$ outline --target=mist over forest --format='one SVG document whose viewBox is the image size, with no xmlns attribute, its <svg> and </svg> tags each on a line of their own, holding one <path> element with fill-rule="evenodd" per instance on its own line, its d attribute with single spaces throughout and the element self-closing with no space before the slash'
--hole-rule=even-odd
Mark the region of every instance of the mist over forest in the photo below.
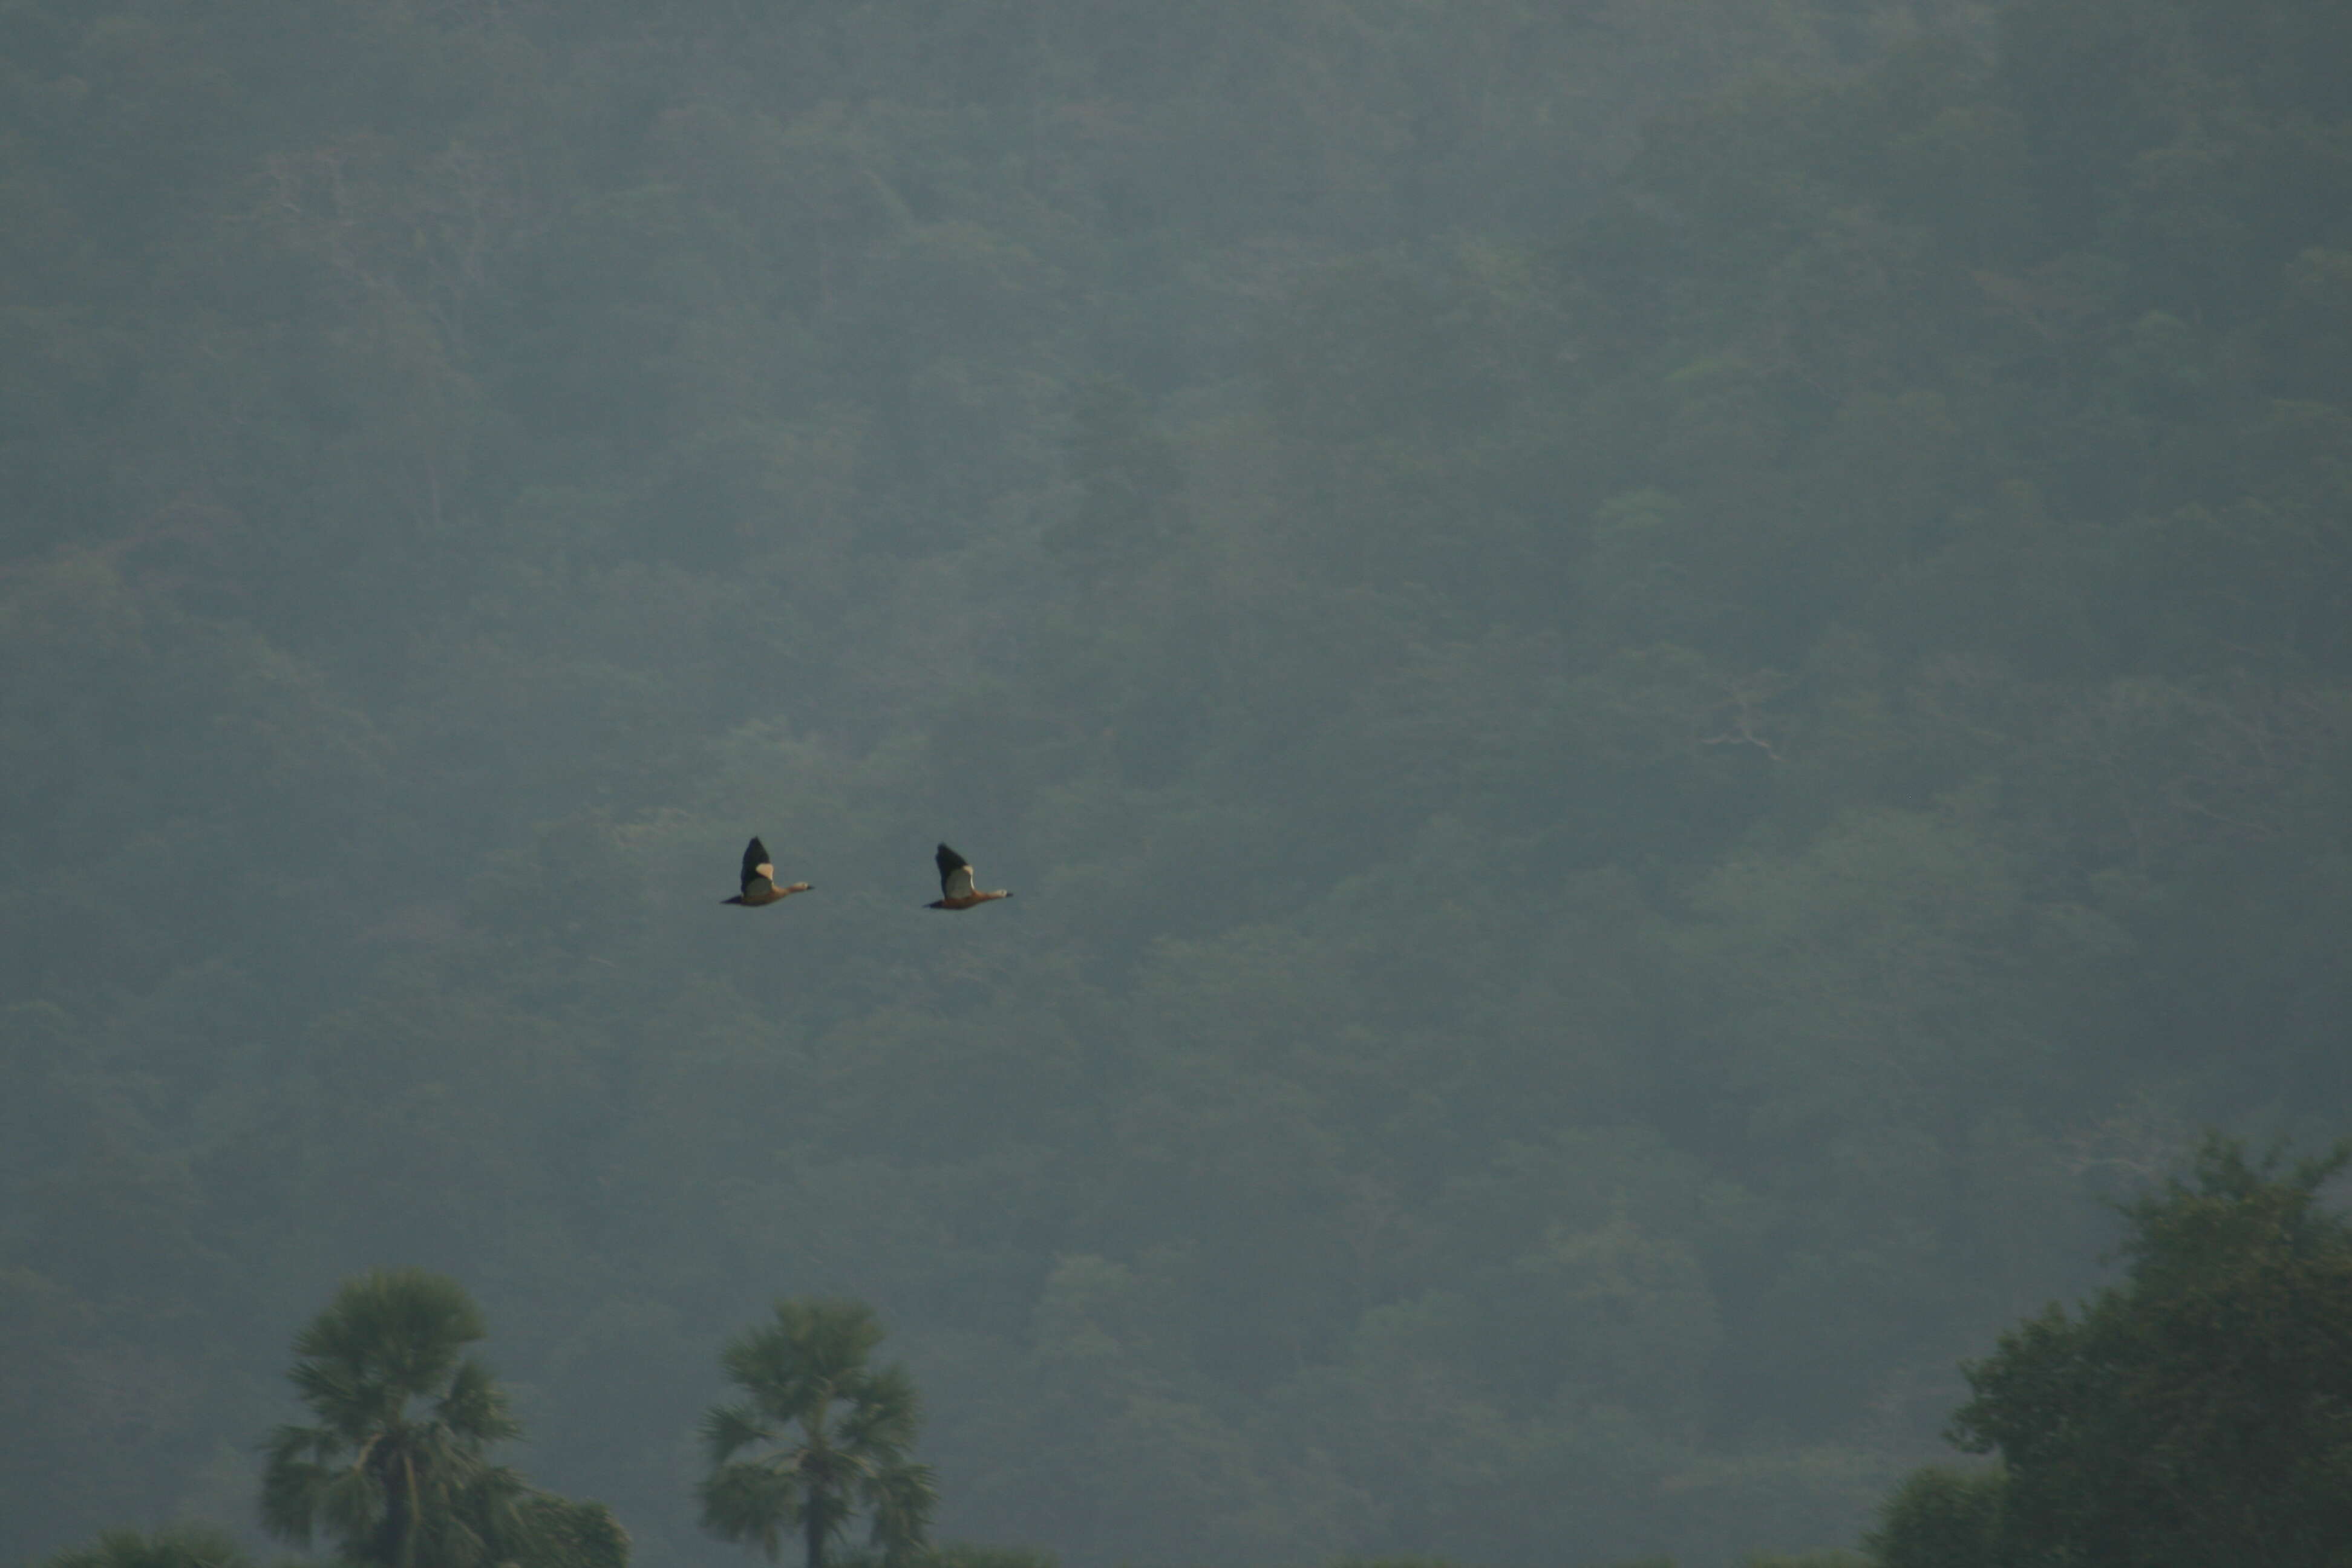
<svg viewBox="0 0 2352 1568">
<path fill-rule="evenodd" d="M 2324 1151 L 2352 1116 L 2352 10 L 2336 0 L 0 0 L 0 1563 L 30 1563 L 115 1527 L 210 1520 L 261 1552 L 258 1446 L 295 1414 L 289 1343 L 364 1270 L 434 1270 L 478 1301 L 533 1483 L 610 1507 L 638 1568 L 750 1563 L 695 1512 L 721 1346 L 785 1297 L 866 1302 L 919 1392 L 941 1538 L 1038 1550 L 1074 1568 L 1417 1557 L 1508 1568 L 1853 1548 L 1904 1476 L 1953 1458 L 1945 1431 L 2004 1329 L 2115 1279 L 2118 1219 L 2221 1133 Z M 722 908 L 752 834 L 808 892 L 772 910 Z M 1013 900 L 931 912 L 941 840 Z"/>
</svg>

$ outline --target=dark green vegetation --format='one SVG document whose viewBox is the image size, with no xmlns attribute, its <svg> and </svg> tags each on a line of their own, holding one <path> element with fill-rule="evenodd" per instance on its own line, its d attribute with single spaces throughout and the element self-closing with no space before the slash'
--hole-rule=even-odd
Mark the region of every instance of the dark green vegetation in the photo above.
<svg viewBox="0 0 2352 1568">
<path fill-rule="evenodd" d="M 2002 1335 L 1997 1354 L 1968 1371 L 1974 1396 L 1958 1412 L 1953 1433 L 1966 1447 L 2000 1455 L 2003 1468 L 1966 1477 L 1930 1469 L 1912 1477 L 1892 1500 L 1874 1544 L 1885 1568 L 2029 1568 L 2046 1563 L 2096 1568 L 2178 1568 L 2234 1563 L 2332 1568 L 2352 1562 L 2352 1222 L 2315 1205 L 2318 1188 L 2352 1161 L 2352 1143 L 2283 1175 L 2250 1164 L 2234 1146 L 2209 1142 L 2189 1175 L 2133 1206 L 2127 1279 L 2071 1315 L 2056 1307 Z"/>
<path fill-rule="evenodd" d="M 883 1331 L 868 1309 L 856 1301 L 779 1301 L 772 1321 L 731 1339 L 720 1358 L 729 1378 L 747 1397 L 709 1411 L 701 1428 L 711 1469 L 698 1489 L 705 1528 L 726 1539 L 757 1545 L 772 1563 L 782 1557 L 785 1542 L 797 1535 L 806 1568 L 822 1568 L 855 1518 L 867 1519 L 871 1543 L 885 1568 L 902 1568 L 925 1546 L 937 1496 L 931 1469 L 911 1458 L 919 1416 L 917 1392 L 903 1365 L 871 1366 L 868 1360 Z"/>
<path fill-rule="evenodd" d="M 1077 1565 L 1433 1554 L 1496 1566 L 1833 1545 L 1923 1458 L 1999 1328 L 2092 1284 L 2101 1192 L 2137 1192 L 2205 1122 L 2329 1143 L 2352 1112 L 2352 25 L 2338 0 L 2019 0 L 1984 27 L 1968 5 L 1689 4 L 511 5 L 15 0 L 0 8 L 0 1532 L 8 1561 L 180 1513 L 245 1519 L 285 1342 L 343 1276 L 411 1263 L 466 1279 L 496 1322 L 536 1481 L 613 1506 L 646 1568 L 739 1560 L 693 1512 L 712 1349 L 781 1294 L 872 1301 L 925 1395 L 944 1534 L 1040 1543 Z M 940 838 L 1021 898 L 954 921 L 921 912 Z M 818 891 L 755 915 L 719 907 L 750 833 Z"/>
<path fill-rule="evenodd" d="M 227 1532 L 208 1525 L 183 1523 L 144 1536 L 136 1531 L 114 1530 L 102 1532 L 93 1545 L 59 1552 L 47 1559 L 43 1568 L 253 1568 L 252 1560 Z"/>
<path fill-rule="evenodd" d="M 296 1338 L 291 1381 L 317 1425 L 280 1426 L 268 1442 L 259 1512 L 271 1534 L 306 1547 L 321 1534 L 334 1542 L 338 1563 L 387 1568 L 618 1568 L 627 1561 L 625 1539 L 602 1505 L 572 1502 L 531 1488 L 516 1470 L 489 1459 L 488 1449 L 522 1433 L 505 1395 L 484 1363 L 461 1352 L 487 1333 L 476 1305 L 455 1281 L 418 1269 L 371 1273 L 346 1283 L 328 1308 Z"/>
</svg>

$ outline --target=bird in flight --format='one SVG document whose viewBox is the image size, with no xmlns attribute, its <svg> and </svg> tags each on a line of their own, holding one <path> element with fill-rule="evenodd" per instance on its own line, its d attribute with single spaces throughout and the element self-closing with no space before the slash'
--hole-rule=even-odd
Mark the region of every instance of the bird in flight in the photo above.
<svg viewBox="0 0 2352 1568">
<path fill-rule="evenodd" d="M 809 890 L 811 884 L 804 882 L 778 887 L 767 850 L 759 837 L 753 837 L 744 852 L 740 872 L 741 890 L 739 896 L 721 900 L 726 904 L 757 907 L 780 901 L 793 894 Z"/>
<path fill-rule="evenodd" d="M 938 910 L 964 910 L 988 901 L 1012 897 L 1007 890 L 976 890 L 971 865 L 950 847 L 942 843 L 938 846 L 935 857 L 940 877 L 943 898 L 925 907 Z"/>
</svg>

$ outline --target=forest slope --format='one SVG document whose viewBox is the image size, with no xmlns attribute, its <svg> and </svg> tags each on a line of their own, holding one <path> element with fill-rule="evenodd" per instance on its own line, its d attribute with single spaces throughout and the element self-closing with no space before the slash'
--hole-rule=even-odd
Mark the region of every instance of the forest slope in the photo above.
<svg viewBox="0 0 2352 1568">
<path fill-rule="evenodd" d="M 2352 25 L 2322 0 L 2023 0 L 2000 9 L 1812 5 L 849 6 L 756 20 L 737 5 L 524 7 L 34 3 L 0 11 L 1 995 L 2 1553 L 24 1555 L 170 1511 L 241 1511 L 290 1328 L 363 1267 L 440 1269 L 480 1296 L 548 1485 L 613 1504 L 649 1568 L 727 1555 L 691 1530 L 692 1421 L 716 1393 L 715 1346 L 780 1293 L 872 1301 L 926 1393 L 947 1533 L 1044 1544 L 1078 1563 L 1424 1552 L 1498 1564 L 1838 1542 L 1935 1436 L 1995 1328 L 2084 1285 L 2103 1194 L 2145 1180 L 2204 1122 L 2333 1138 L 2346 1119 L 2352 798 Z M 751 832 L 817 890 L 772 911 L 719 908 Z M 1020 898 L 955 918 L 921 911 L 940 837 Z"/>
</svg>

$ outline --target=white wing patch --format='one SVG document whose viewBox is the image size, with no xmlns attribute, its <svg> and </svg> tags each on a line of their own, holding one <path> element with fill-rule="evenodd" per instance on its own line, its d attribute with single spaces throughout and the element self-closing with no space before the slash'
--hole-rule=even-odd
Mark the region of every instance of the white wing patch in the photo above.
<svg viewBox="0 0 2352 1568">
<path fill-rule="evenodd" d="M 945 880 L 944 895 L 950 900 L 971 897 L 974 889 L 974 871 L 969 864 L 956 868 L 949 874 Z"/>
</svg>

